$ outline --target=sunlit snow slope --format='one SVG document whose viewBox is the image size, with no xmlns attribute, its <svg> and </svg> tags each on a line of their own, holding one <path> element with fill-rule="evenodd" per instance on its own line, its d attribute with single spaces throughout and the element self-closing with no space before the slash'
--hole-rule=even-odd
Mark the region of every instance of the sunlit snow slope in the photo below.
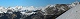
<svg viewBox="0 0 80 19">
<path fill-rule="evenodd" d="M 55 19 L 80 19 L 80 4 L 78 5 L 77 5 L 66 12 L 57 18 Z"/>
</svg>

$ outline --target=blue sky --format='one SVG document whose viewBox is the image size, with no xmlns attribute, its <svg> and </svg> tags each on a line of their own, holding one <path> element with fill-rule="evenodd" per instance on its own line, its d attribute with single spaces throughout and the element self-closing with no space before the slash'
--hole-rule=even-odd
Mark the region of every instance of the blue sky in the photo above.
<svg viewBox="0 0 80 19">
<path fill-rule="evenodd" d="M 8 7 L 9 6 L 18 6 L 16 5 L 23 6 L 35 6 L 36 7 L 41 6 L 45 6 L 51 4 L 60 4 L 64 3 L 67 4 L 75 2 L 75 0 L 0 0 L 0 6 Z M 79 1 L 80 1 L 80 0 L 77 0 Z"/>
</svg>

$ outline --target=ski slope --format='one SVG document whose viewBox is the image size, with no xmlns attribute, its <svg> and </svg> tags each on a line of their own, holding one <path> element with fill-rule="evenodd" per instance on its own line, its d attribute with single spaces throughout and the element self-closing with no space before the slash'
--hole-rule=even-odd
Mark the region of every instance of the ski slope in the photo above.
<svg viewBox="0 0 80 19">
<path fill-rule="evenodd" d="M 66 12 L 57 18 L 55 19 L 80 19 L 80 4 L 77 5 Z"/>
</svg>

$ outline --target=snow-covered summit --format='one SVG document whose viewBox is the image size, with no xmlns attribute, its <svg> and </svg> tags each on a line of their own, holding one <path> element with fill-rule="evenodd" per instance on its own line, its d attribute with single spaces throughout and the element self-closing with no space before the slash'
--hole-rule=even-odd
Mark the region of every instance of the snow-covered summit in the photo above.
<svg viewBox="0 0 80 19">
<path fill-rule="evenodd" d="M 38 10 L 32 6 L 30 7 L 25 7 L 21 6 L 17 6 L 15 7 L 7 7 L 9 8 L 0 7 L 0 13 L 6 12 L 5 13 L 9 11 L 7 10 L 12 10 L 13 12 L 16 11 L 26 11 L 24 10 L 29 11 L 31 11 Z"/>
</svg>

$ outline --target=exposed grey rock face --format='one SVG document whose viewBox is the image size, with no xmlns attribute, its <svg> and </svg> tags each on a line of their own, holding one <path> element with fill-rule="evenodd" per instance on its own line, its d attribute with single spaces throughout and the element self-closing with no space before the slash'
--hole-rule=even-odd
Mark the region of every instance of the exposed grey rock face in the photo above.
<svg viewBox="0 0 80 19">
<path fill-rule="evenodd" d="M 54 6 L 52 7 L 48 6 L 45 10 L 45 14 L 46 13 L 49 15 L 55 15 L 53 16 L 57 17 L 63 13 L 70 9 L 66 4 L 56 4 L 55 8 Z"/>
<path fill-rule="evenodd" d="M 66 12 L 57 18 L 55 19 L 80 19 L 80 10 L 79 12 L 80 8 L 80 4 L 77 5 Z"/>
</svg>

